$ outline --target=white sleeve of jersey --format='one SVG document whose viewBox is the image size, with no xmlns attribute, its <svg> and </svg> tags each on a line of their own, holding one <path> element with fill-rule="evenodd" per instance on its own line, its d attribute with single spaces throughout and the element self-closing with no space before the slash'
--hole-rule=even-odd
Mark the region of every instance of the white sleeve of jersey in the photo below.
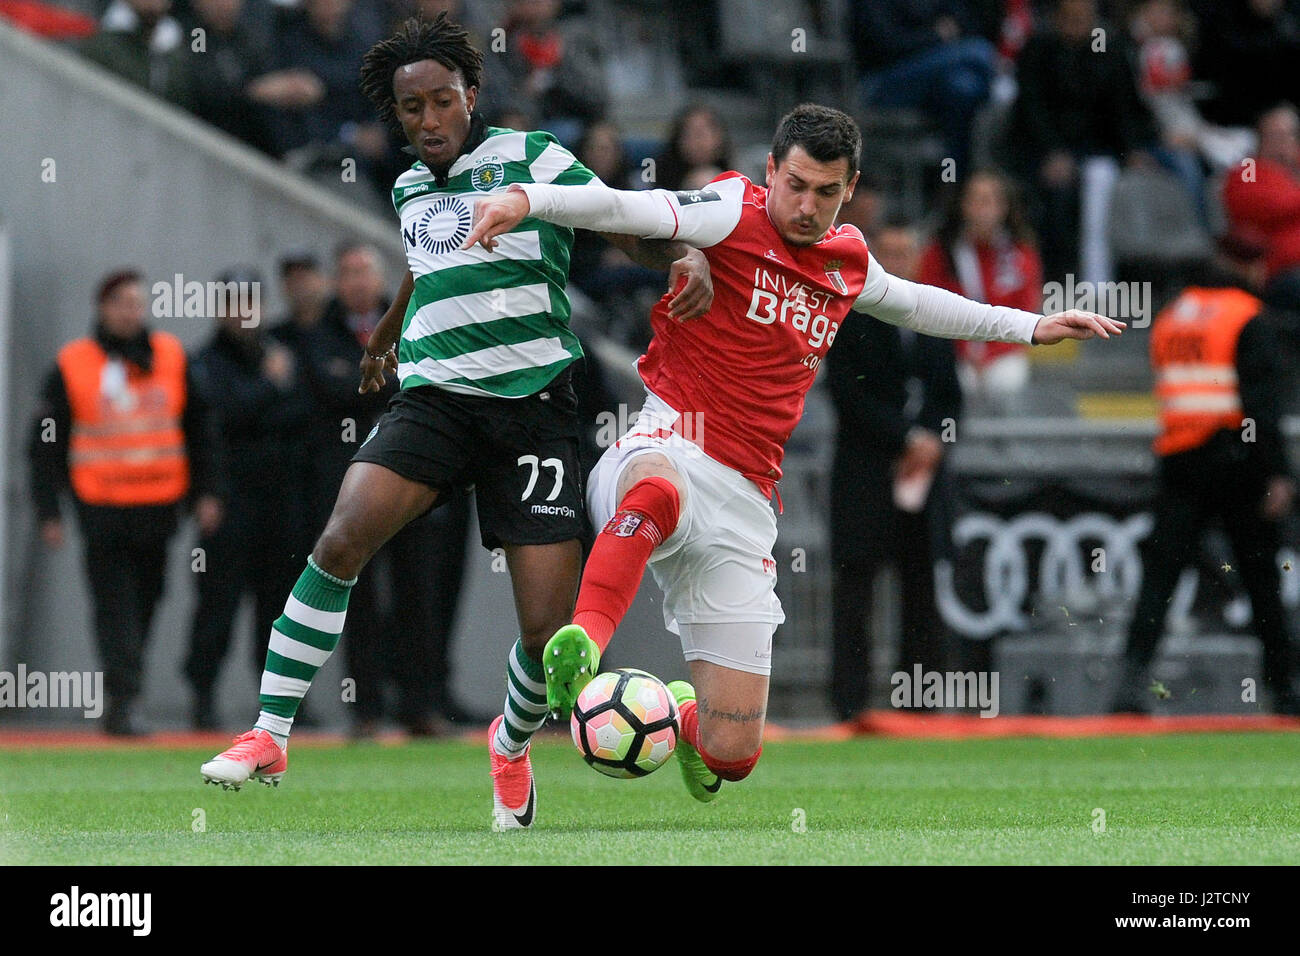
<svg viewBox="0 0 1300 956">
<path fill-rule="evenodd" d="M 944 289 L 912 282 L 889 275 L 870 254 L 867 279 L 862 292 L 853 305 L 853 309 L 894 325 L 906 327 L 921 333 L 943 338 L 1030 344 L 1040 315 L 1022 310 L 979 303 Z"/>
<path fill-rule="evenodd" d="M 741 179 L 727 179 L 695 191 L 677 193 L 662 189 L 639 191 L 613 189 L 596 180 L 582 185 L 519 184 L 514 187 L 528 195 L 531 215 L 554 224 L 653 239 L 677 239 L 703 249 L 715 245 L 731 234 L 740 218 L 744 185 Z"/>
</svg>

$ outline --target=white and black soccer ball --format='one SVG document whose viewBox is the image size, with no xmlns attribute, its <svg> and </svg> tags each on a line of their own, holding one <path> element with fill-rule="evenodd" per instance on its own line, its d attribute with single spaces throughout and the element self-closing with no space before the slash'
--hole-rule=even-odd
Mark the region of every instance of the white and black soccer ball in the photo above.
<svg viewBox="0 0 1300 956">
<path fill-rule="evenodd" d="M 579 694 L 571 715 L 571 729 L 574 743 L 586 762 L 601 773 L 618 778 L 633 778 L 648 775 L 666 762 L 675 749 L 679 731 L 677 703 L 664 683 L 654 676 L 641 670 L 626 668 L 597 675 Z"/>
</svg>

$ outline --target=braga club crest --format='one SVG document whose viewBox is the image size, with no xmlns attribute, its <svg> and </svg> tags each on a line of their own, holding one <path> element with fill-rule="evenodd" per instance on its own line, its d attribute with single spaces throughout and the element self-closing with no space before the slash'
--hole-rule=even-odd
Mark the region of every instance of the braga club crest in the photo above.
<svg viewBox="0 0 1300 956">
<path fill-rule="evenodd" d="M 848 289 L 847 285 L 841 274 L 840 270 L 844 264 L 842 260 L 837 259 L 828 261 L 825 265 L 825 271 L 828 279 L 841 295 L 848 295 Z"/>
</svg>

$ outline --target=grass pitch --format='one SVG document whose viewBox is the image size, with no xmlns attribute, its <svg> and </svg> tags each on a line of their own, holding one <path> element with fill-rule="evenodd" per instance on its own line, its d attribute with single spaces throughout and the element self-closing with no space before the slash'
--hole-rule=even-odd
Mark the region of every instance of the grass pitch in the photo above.
<svg viewBox="0 0 1300 956">
<path fill-rule="evenodd" d="M 538 820 L 531 831 L 500 834 L 490 832 L 490 784 L 485 746 L 458 742 L 295 748 L 284 784 L 275 791 L 253 783 L 236 793 L 202 785 L 197 768 L 212 750 L 92 749 L 0 752 L 0 864 L 723 864 L 727 863 L 1286 864 L 1300 859 L 1300 733 L 1221 734 L 1117 738 L 938 740 L 861 739 L 834 743 L 769 743 L 753 776 L 740 784 L 725 784 L 717 802 L 702 806 L 688 798 L 673 762 L 645 780 L 610 780 L 585 767 L 566 741 L 543 738 L 533 749 L 538 785 Z"/>
</svg>

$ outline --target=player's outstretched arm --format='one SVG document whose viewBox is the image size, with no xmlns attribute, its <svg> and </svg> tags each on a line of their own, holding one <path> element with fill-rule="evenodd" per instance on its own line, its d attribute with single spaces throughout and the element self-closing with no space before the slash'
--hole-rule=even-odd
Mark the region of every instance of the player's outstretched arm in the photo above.
<svg viewBox="0 0 1300 956">
<path fill-rule="evenodd" d="M 528 196 L 520 190 L 512 189 L 502 194 L 479 199 L 473 209 L 473 227 L 461 247 L 462 251 L 469 250 L 477 243 L 490 252 L 495 250 L 497 237 L 516 228 L 531 211 L 531 205 Z"/>
<path fill-rule="evenodd" d="M 1095 313 L 1079 310 L 1071 310 L 1044 316 L 1038 320 L 1032 338 L 1032 344 L 1048 345 L 1057 343 L 1066 339 L 1089 339 L 1094 337 L 1109 338 L 1113 335 L 1121 334 L 1126 324 Z"/>
<path fill-rule="evenodd" d="M 495 249 L 495 238 L 513 229 L 530 215 L 558 225 L 589 229 L 594 231 L 650 238 L 675 238 L 676 221 L 666 200 L 656 195 L 663 190 L 643 191 L 617 190 L 595 181 L 581 185 L 515 184 L 506 192 L 477 200 L 474 210 L 474 224 L 461 249 L 470 249 L 477 241 L 488 251 Z"/>
<path fill-rule="evenodd" d="M 517 227 L 525 218 L 530 216 L 558 225 L 646 238 L 680 240 L 703 249 L 722 241 L 734 229 L 740 217 L 742 181 L 738 179 L 713 184 L 695 193 L 675 193 L 662 189 L 639 191 L 613 189 L 598 181 L 577 185 L 537 184 L 514 184 L 506 192 L 477 200 L 473 227 L 461 248 L 467 250 L 477 243 L 492 252 L 496 237 Z"/>
<path fill-rule="evenodd" d="M 1027 344 L 1054 344 L 1068 338 L 1085 339 L 1097 336 L 1108 338 L 1122 333 L 1125 323 L 1089 312 L 1074 310 L 1043 316 L 1022 310 L 976 302 L 944 289 L 912 282 L 888 275 L 871 256 L 867 281 L 853 308 L 887 322 L 937 337 L 983 341 L 1000 341 Z"/>
<path fill-rule="evenodd" d="M 385 371 L 397 374 L 397 359 L 394 347 L 400 334 L 402 322 L 413 291 L 414 282 L 412 274 L 408 270 L 392 303 L 371 334 L 360 361 L 361 379 L 358 391 L 362 394 L 380 391 L 385 385 Z"/>
</svg>

